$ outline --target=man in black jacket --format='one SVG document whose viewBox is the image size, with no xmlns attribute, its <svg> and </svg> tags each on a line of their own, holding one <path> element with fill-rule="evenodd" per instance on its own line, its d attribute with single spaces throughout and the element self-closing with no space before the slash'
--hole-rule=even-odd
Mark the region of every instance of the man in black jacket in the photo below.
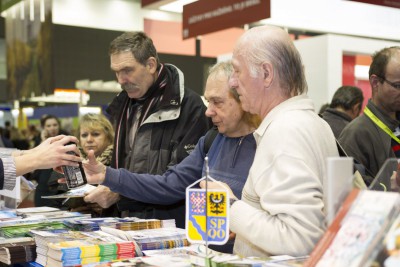
<svg viewBox="0 0 400 267">
<path fill-rule="evenodd" d="M 352 121 L 342 132 L 340 136 L 339 141 L 348 155 L 354 158 L 366 168 L 367 175 L 363 176 L 365 183 L 369 186 L 384 164 L 387 159 L 392 158 L 400 159 L 400 64 L 400 46 L 385 48 L 375 53 L 372 57 L 372 61 L 369 71 L 369 80 L 372 90 L 372 97 L 366 106 L 362 115 Z M 398 166 L 391 166 L 395 171 Z M 400 181 L 400 177 L 398 177 L 398 184 Z"/>
<path fill-rule="evenodd" d="M 204 135 L 211 126 L 211 122 L 205 115 L 206 108 L 199 95 L 184 87 L 184 74 L 174 65 L 160 63 L 156 50 L 151 39 L 142 32 L 127 32 L 118 37 L 111 42 L 109 53 L 111 61 L 111 68 L 116 74 L 117 79 L 123 90 L 113 101 L 107 110 L 113 120 L 115 128 L 115 144 L 113 158 L 111 166 L 115 168 L 124 168 L 136 173 L 163 174 L 169 166 L 173 166 L 185 158 L 194 148 L 199 138 Z M 122 216 L 133 216 L 142 218 L 175 219 L 178 227 L 184 227 L 184 201 L 170 205 L 152 205 L 132 200 L 109 191 L 104 192 L 99 190 L 91 191 L 91 201 L 97 203 L 105 209 L 118 201 L 117 206 Z"/>
<path fill-rule="evenodd" d="M 331 127 L 336 139 L 338 139 L 342 131 L 349 122 L 359 116 L 364 98 L 362 91 L 360 88 L 353 86 L 342 86 L 337 89 L 328 108 L 322 113 L 322 117 Z"/>
</svg>

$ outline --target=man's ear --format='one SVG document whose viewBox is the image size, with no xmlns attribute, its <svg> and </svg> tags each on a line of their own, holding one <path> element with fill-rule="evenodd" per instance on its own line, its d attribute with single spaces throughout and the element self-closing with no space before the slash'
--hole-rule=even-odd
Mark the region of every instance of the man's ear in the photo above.
<svg viewBox="0 0 400 267">
<path fill-rule="evenodd" d="M 379 82 L 380 82 L 380 78 L 374 74 L 372 74 L 369 78 L 370 83 L 372 90 L 376 89 Z"/>
<path fill-rule="evenodd" d="M 265 86 L 268 87 L 271 85 L 274 77 L 274 71 L 272 66 L 271 63 L 267 62 L 263 62 L 265 63 L 262 63 L 262 70 L 264 82 Z"/>
<path fill-rule="evenodd" d="M 153 57 L 149 57 L 151 58 L 147 59 L 146 64 L 146 68 L 150 69 L 149 70 L 152 74 L 156 72 L 157 70 L 157 60 Z"/>
</svg>

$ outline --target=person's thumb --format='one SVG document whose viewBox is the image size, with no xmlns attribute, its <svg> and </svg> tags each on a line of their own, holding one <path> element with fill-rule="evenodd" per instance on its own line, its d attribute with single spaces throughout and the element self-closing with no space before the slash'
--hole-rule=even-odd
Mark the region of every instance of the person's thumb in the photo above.
<svg viewBox="0 0 400 267">
<path fill-rule="evenodd" d="M 87 163 L 92 164 L 97 164 L 96 158 L 94 154 L 94 151 L 93 150 L 89 150 L 88 153 L 88 160 L 89 162 Z"/>
</svg>

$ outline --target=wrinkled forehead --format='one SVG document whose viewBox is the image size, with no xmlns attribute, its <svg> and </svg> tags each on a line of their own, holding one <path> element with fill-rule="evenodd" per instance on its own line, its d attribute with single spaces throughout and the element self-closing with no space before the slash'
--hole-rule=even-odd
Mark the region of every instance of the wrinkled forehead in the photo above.
<svg viewBox="0 0 400 267">
<path fill-rule="evenodd" d="M 135 65 L 139 64 L 132 53 L 129 51 L 123 51 L 125 52 L 116 53 L 111 55 L 110 57 L 111 61 L 110 66 L 113 71 L 118 71 L 127 67 L 131 67 Z"/>
<path fill-rule="evenodd" d="M 220 99 L 228 97 L 229 87 L 228 79 L 230 78 L 225 75 L 226 74 L 220 73 L 215 73 L 217 74 L 210 75 L 207 80 L 204 95 L 205 98 L 209 101 L 213 99 L 220 98 Z"/>
</svg>

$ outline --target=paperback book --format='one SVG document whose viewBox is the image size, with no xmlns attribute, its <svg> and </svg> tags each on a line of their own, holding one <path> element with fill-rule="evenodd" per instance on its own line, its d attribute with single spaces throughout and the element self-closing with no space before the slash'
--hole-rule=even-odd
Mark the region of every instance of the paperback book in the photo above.
<svg viewBox="0 0 400 267">
<path fill-rule="evenodd" d="M 365 266 L 369 266 L 383 247 L 383 240 L 393 223 L 400 213 L 400 194 L 392 192 L 388 192 L 364 190 L 353 189 L 344 202 L 337 215 L 323 236 L 314 249 L 304 266 L 309 267 L 317 266 L 319 267 L 346 266 L 350 267 Z"/>
<path fill-rule="evenodd" d="M 0 245 L 0 262 L 7 264 L 11 265 L 9 264 L 23 263 L 35 260 L 36 256 L 36 246 L 35 242 L 33 240 L 24 242 L 19 242 L 4 244 Z"/>
<path fill-rule="evenodd" d="M 135 244 L 134 242 L 122 240 L 114 236 L 101 231 L 97 231 L 93 232 L 80 232 L 87 238 L 79 240 L 71 240 L 53 243 L 49 243 L 47 257 L 60 261 L 70 260 L 79 258 L 100 257 L 114 255 L 130 255 L 131 257 L 135 257 Z"/>
</svg>

